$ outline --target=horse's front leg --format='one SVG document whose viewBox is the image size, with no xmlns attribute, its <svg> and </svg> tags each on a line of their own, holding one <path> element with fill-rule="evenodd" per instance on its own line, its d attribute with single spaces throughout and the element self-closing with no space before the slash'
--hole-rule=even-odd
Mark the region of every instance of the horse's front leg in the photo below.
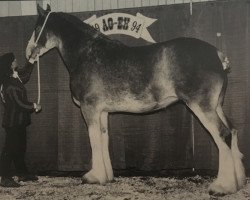
<svg viewBox="0 0 250 200">
<path fill-rule="evenodd" d="M 100 121 L 101 125 L 102 141 L 103 155 L 104 161 L 106 172 L 108 179 L 108 181 L 112 181 L 114 177 L 110 158 L 109 151 L 109 143 L 108 126 L 108 113 L 106 112 L 102 112 L 101 115 Z"/>
<path fill-rule="evenodd" d="M 90 141 L 90 143 L 92 151 L 92 167 L 90 171 L 83 176 L 83 183 L 97 183 L 104 184 L 107 182 L 108 178 L 106 172 L 103 155 L 103 150 L 102 137 L 100 121 L 101 116 L 101 112 L 92 107 L 91 108 L 84 106 L 81 105 L 81 110 L 86 122 L 88 129 Z"/>
</svg>

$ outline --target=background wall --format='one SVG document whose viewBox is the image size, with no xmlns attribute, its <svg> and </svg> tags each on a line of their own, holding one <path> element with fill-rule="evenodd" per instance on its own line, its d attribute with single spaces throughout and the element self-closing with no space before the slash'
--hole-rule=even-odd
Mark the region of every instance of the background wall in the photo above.
<svg viewBox="0 0 250 200">
<path fill-rule="evenodd" d="M 38 3 L 46 8 L 47 3 L 51 5 L 53 11 L 72 12 L 92 11 L 112 9 L 127 8 L 139 7 L 154 6 L 162 5 L 179 4 L 194 2 L 199 2 L 212 1 L 210 0 L 38 0 L 34 1 L 0 1 L 0 16 L 13 16 L 36 15 L 36 4 Z"/>
<path fill-rule="evenodd" d="M 246 168 L 250 170 L 250 153 L 249 149 L 250 137 L 249 133 L 250 123 L 249 115 L 250 111 L 250 59 L 249 43 L 250 33 L 250 6 L 249 1 L 243 1 L 194 3 L 193 8 L 193 14 L 190 15 L 190 4 L 181 4 L 153 7 L 78 13 L 73 14 L 84 20 L 95 14 L 99 16 L 113 12 L 120 12 L 129 13 L 135 15 L 138 11 L 145 16 L 158 19 L 155 23 L 150 26 L 149 31 L 154 39 L 159 42 L 182 36 L 195 37 L 206 41 L 216 46 L 226 53 L 230 59 L 233 71 L 229 74 L 229 84 L 226 96 L 224 108 L 227 115 L 239 130 L 239 146 L 245 157 Z M 152 114 L 143 115 L 113 114 L 109 117 L 110 143 L 110 150 L 112 162 L 115 169 L 123 169 L 134 168 L 140 170 L 187 169 L 195 168 L 209 170 L 217 169 L 218 159 L 218 152 L 211 138 L 196 119 L 183 104 L 176 104 L 166 109 Z M 72 102 L 68 85 L 68 74 L 56 50 L 52 50 L 41 58 L 42 103 L 43 109 L 42 113 L 32 115 L 33 124 L 28 128 L 28 144 L 27 161 L 31 169 L 40 170 L 80 171 L 88 169 L 89 165 L 91 152 L 86 128 L 79 110 Z M 0 18 L 0 54 L 13 50 L 21 64 L 25 63 L 25 48 L 35 23 L 36 16 L 6 17 Z M 37 83 L 36 70 L 35 70 L 27 87 L 30 99 L 36 102 L 37 90 Z M 118 39 L 131 46 L 150 44 L 143 40 L 126 36 L 116 35 L 112 39 Z M 4 130 L 0 128 L 0 148 L 4 138 Z M 222 37 L 217 37 L 219 32 Z M 1 106 L 0 111 L 4 111 Z"/>
</svg>

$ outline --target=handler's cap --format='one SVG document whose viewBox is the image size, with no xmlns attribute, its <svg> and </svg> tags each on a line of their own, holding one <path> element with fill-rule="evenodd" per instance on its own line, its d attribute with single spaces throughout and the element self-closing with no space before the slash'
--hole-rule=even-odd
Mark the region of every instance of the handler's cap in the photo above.
<svg viewBox="0 0 250 200">
<path fill-rule="evenodd" d="M 11 52 L 12 53 L 7 53 L 1 56 L 0 57 L 0 84 L 1 84 L 5 76 L 11 74 L 12 70 L 11 71 L 11 66 L 13 62 L 15 59 L 15 57 L 13 53 Z"/>
</svg>

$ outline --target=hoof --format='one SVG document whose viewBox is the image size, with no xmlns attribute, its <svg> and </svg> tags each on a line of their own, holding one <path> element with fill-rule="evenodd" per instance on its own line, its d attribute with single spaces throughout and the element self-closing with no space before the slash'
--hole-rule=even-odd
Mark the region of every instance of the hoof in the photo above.
<svg viewBox="0 0 250 200">
<path fill-rule="evenodd" d="M 99 184 L 100 183 L 98 179 L 94 176 L 90 174 L 85 174 L 82 178 L 82 184 Z"/>
<path fill-rule="evenodd" d="M 242 178 L 238 178 L 241 180 L 238 180 L 239 189 L 242 189 L 247 183 L 246 177 Z"/>
<path fill-rule="evenodd" d="M 238 189 L 239 189 L 243 188 L 246 184 L 247 182 L 245 172 L 245 170 L 242 164 L 241 165 L 240 167 L 235 166 L 237 167 L 235 167 L 236 171 L 236 176 L 238 185 Z"/>
<path fill-rule="evenodd" d="M 246 184 L 247 182 L 245 174 L 239 174 L 241 175 L 237 174 L 237 177 L 238 189 L 242 189 Z"/>
<path fill-rule="evenodd" d="M 82 184 L 98 184 L 105 185 L 107 181 L 108 180 L 104 177 L 96 178 L 99 177 L 92 172 L 94 171 L 91 171 L 87 173 L 82 177 Z"/>
<path fill-rule="evenodd" d="M 228 187 L 230 186 L 226 187 L 221 185 L 222 184 L 216 183 L 212 183 L 209 188 L 209 195 L 214 196 L 219 196 L 219 197 L 223 196 L 237 192 L 236 186 L 232 186 Z"/>
<path fill-rule="evenodd" d="M 222 197 L 228 194 L 225 193 L 211 190 L 209 190 L 209 195 L 211 196 Z"/>
</svg>

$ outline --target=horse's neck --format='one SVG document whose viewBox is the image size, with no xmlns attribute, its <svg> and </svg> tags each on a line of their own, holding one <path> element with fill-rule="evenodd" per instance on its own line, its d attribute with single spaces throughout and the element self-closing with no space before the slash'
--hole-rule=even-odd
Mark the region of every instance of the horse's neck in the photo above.
<svg viewBox="0 0 250 200">
<path fill-rule="evenodd" d="M 57 27 L 53 27 L 56 31 L 55 35 L 59 38 L 61 42 L 58 46 L 59 51 L 70 73 L 73 71 L 81 64 L 85 61 L 87 61 L 95 56 L 99 55 L 99 51 L 107 51 L 112 45 L 112 49 L 115 46 L 120 46 L 123 44 L 118 44 L 114 41 L 112 41 L 88 25 L 86 24 L 82 24 L 78 21 L 72 20 L 72 17 L 64 15 L 64 17 L 58 19 L 58 24 L 63 21 L 64 25 L 61 25 Z"/>
<path fill-rule="evenodd" d="M 91 36 L 86 34 L 74 34 L 74 32 L 69 36 L 66 35 L 68 34 L 61 35 L 60 38 L 61 41 L 58 47 L 58 49 L 67 67 L 69 72 L 70 72 L 74 71 L 83 60 L 88 58 L 86 56 L 93 43 L 95 39 Z"/>
</svg>

